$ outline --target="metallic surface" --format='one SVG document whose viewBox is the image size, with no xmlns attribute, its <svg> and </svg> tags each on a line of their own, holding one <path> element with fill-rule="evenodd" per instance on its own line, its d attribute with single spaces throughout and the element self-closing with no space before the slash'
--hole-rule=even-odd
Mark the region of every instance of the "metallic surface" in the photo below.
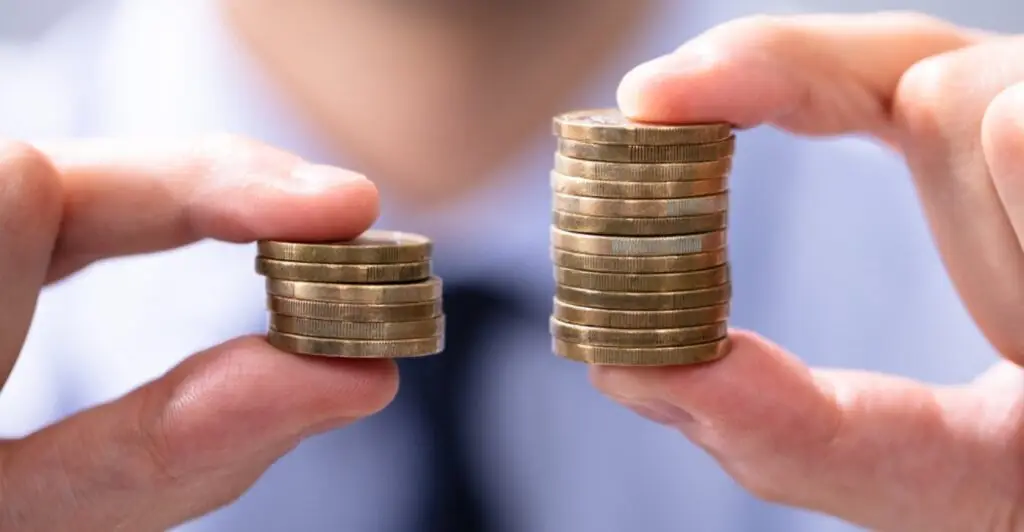
<svg viewBox="0 0 1024 532">
<path fill-rule="evenodd" d="M 595 161 L 643 163 L 674 163 L 711 161 L 733 155 L 735 148 L 735 137 L 731 135 L 728 139 L 714 143 L 657 146 L 598 144 L 566 139 L 558 139 L 558 152 L 569 157 Z"/>
<path fill-rule="evenodd" d="M 553 338 L 552 347 L 555 354 L 568 359 L 598 365 L 658 366 L 675 365 L 691 365 L 713 361 L 726 356 L 731 346 L 728 338 L 707 343 L 684 346 L 666 347 L 628 348 L 576 344 Z"/>
<path fill-rule="evenodd" d="M 390 304 L 430 302 L 441 297 L 443 284 L 442 280 L 435 276 L 419 282 L 404 284 L 370 285 L 351 285 L 282 280 L 270 278 L 266 280 L 266 289 L 268 294 L 281 297 L 328 302 L 359 304 Z"/>
<path fill-rule="evenodd" d="M 259 256 L 272 259 L 297 262 L 347 264 L 371 264 L 420 262 L 428 260 L 432 251 L 432 244 L 430 240 L 418 234 L 379 230 L 368 230 L 352 240 L 340 242 L 302 243 L 264 240 L 258 242 L 257 247 Z"/>
<path fill-rule="evenodd" d="M 727 327 L 725 322 L 720 322 L 681 328 L 626 329 L 595 327 L 569 323 L 551 318 L 549 327 L 553 337 L 568 343 L 596 346 L 631 348 L 640 347 L 665 347 L 682 346 L 712 342 L 726 337 Z"/>
<path fill-rule="evenodd" d="M 627 181 L 615 181 L 591 179 L 569 176 L 553 171 L 550 176 L 552 190 L 557 193 L 589 197 L 629 199 L 665 199 L 712 195 L 726 191 L 728 187 L 728 180 L 725 176 L 711 179 L 689 181 L 661 182 Z"/>
<path fill-rule="evenodd" d="M 617 199 L 586 197 L 555 193 L 553 200 L 553 208 L 558 211 L 595 216 L 638 217 L 677 217 L 712 214 L 725 212 L 728 208 L 728 194 L 723 194 L 688 198 L 668 199 Z"/>
<path fill-rule="evenodd" d="M 723 212 L 710 214 L 679 217 L 655 217 L 641 218 L 587 215 L 553 211 L 552 222 L 556 228 L 571 232 L 611 236 L 669 236 L 711 232 L 727 228 L 727 214 Z"/>
<path fill-rule="evenodd" d="M 642 182 L 666 182 L 720 179 L 728 177 L 732 169 L 732 158 L 728 157 L 703 162 L 665 163 L 614 163 L 573 158 L 560 153 L 554 153 L 554 171 L 564 175 L 596 180 Z"/>
<path fill-rule="evenodd" d="M 386 322 L 360 322 L 327 320 L 272 314 L 270 318 L 270 327 L 279 332 L 312 337 L 360 340 L 399 340 L 432 338 L 444 334 L 444 316 L 416 321 Z"/>
<path fill-rule="evenodd" d="M 256 257 L 256 272 L 271 278 L 299 281 L 334 283 L 372 284 L 398 282 L 413 282 L 427 279 L 431 274 L 431 265 L 430 260 L 408 263 L 366 264 L 343 264 L 321 263 L 289 262 Z"/>
<path fill-rule="evenodd" d="M 620 274 L 669 273 L 706 269 L 727 263 L 727 252 L 724 248 L 706 252 L 680 255 L 654 256 L 619 256 L 579 253 L 552 247 L 550 255 L 555 266 L 587 271 L 619 273 Z"/>
<path fill-rule="evenodd" d="M 554 270 L 554 279 L 561 285 L 572 287 L 611 292 L 653 292 L 682 291 L 717 286 L 730 282 L 729 269 L 727 264 L 709 269 L 674 273 L 624 275 L 615 273 L 593 272 L 557 267 Z"/>
<path fill-rule="evenodd" d="M 563 322 L 598 327 L 625 329 L 679 328 L 725 321 L 729 318 L 729 307 L 727 303 L 713 306 L 660 311 L 638 311 L 597 309 L 571 304 L 554 298 L 552 317 Z"/>
<path fill-rule="evenodd" d="M 267 295 L 267 309 L 273 313 L 286 316 L 324 320 L 332 320 L 354 322 L 401 322 L 425 320 L 442 316 L 442 303 L 440 299 L 418 303 L 385 304 L 341 303 L 289 298 Z"/>
<path fill-rule="evenodd" d="M 444 336 L 422 339 L 400 340 L 354 340 L 319 338 L 284 333 L 271 329 L 267 336 L 269 344 L 282 350 L 298 354 L 324 356 L 354 358 L 404 358 L 426 356 L 439 353 L 444 349 Z"/>
<path fill-rule="evenodd" d="M 658 124 L 632 121 L 627 118 L 616 108 L 574 111 L 553 117 L 553 131 L 555 135 L 564 138 L 597 143 L 651 145 L 696 144 L 720 141 L 728 138 L 733 128 L 727 123 L 718 123 L 679 125 Z"/>
<path fill-rule="evenodd" d="M 599 255 L 638 256 L 682 255 L 692 253 L 700 253 L 724 248 L 726 244 L 726 231 L 717 231 L 703 234 L 655 237 L 633 237 L 593 235 L 574 233 L 551 227 L 551 242 L 554 247 L 574 252 Z"/>
<path fill-rule="evenodd" d="M 673 310 L 702 307 L 725 304 L 729 302 L 731 295 L 731 284 L 725 284 L 720 286 L 681 291 L 655 292 L 609 292 L 572 287 L 561 285 L 556 286 L 556 298 L 574 305 L 611 310 Z"/>
</svg>

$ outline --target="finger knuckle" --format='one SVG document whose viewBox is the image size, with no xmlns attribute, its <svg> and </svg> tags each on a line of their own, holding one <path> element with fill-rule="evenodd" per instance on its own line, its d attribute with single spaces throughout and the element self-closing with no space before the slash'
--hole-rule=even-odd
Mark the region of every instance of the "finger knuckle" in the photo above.
<svg viewBox="0 0 1024 532">
<path fill-rule="evenodd" d="M 898 83 L 894 98 L 895 120 L 914 137 L 935 134 L 944 128 L 951 115 L 960 108 L 958 101 L 963 93 L 960 89 L 971 74 L 961 62 L 944 55 L 930 57 L 916 63 L 903 74 Z"/>
<path fill-rule="evenodd" d="M 18 142 L 0 142 L 0 194 L 12 204 L 20 207 L 20 211 L 35 217 L 52 218 L 59 217 L 62 189 L 58 173 L 47 156 L 29 144 Z"/>
<path fill-rule="evenodd" d="M 140 450 L 137 465 L 131 469 L 137 472 L 135 476 L 135 484 L 152 488 L 165 488 L 179 484 L 187 474 L 191 461 L 186 455 L 187 449 L 177 443 L 183 441 L 175 435 L 174 425 L 166 414 L 164 404 L 167 399 L 154 397 L 152 393 L 140 411 L 137 434 L 139 442 L 136 447 Z"/>
</svg>

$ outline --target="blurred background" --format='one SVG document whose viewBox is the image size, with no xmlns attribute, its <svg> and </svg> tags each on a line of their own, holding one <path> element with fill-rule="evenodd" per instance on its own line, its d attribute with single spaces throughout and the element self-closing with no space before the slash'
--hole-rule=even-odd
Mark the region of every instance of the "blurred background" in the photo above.
<svg viewBox="0 0 1024 532">
<path fill-rule="evenodd" d="M 751 500 L 702 451 L 598 396 L 578 365 L 562 364 L 551 355 L 547 323 L 552 288 L 546 238 L 550 207 L 538 199 L 547 195 L 551 142 L 547 118 L 499 131 L 510 138 L 539 133 L 520 158 L 493 172 L 504 180 L 448 214 L 412 212 L 398 224 L 435 237 L 435 262 L 446 282 L 445 304 L 454 300 L 453 279 L 470 288 L 493 277 L 530 307 L 513 306 L 482 334 L 464 324 L 465 351 L 484 354 L 476 371 L 421 371 L 417 379 L 454 397 L 439 376 L 458 377 L 468 399 L 452 405 L 431 400 L 432 419 L 421 414 L 418 395 L 351 430 L 333 432 L 308 442 L 277 464 L 240 502 L 208 518 L 192 530 L 393 530 L 379 523 L 404 521 L 420 498 L 442 509 L 431 497 L 462 491 L 425 484 L 459 456 L 467 486 L 483 494 L 485 511 L 528 531 L 733 530 L 848 532 L 846 524 Z M 961 382 L 977 374 L 987 362 L 962 356 L 987 346 L 959 305 L 929 239 L 901 161 L 869 145 L 845 141 L 798 139 L 763 130 L 746 134 L 742 158 L 738 156 L 729 210 L 744 213 L 730 228 L 736 290 L 734 324 L 766 334 L 816 366 L 864 368 L 936 382 Z M 27 74 L 0 69 L 0 126 L 19 125 L 44 135 L 144 135 L 230 128 L 303 153 L 325 153 L 274 102 L 259 78 L 249 78 L 200 13 L 174 20 L 166 10 L 199 11 L 216 0 L 125 0 L 135 17 L 107 47 L 102 70 L 89 60 L 96 33 L 63 41 L 57 57 L 33 56 L 19 65 Z M 92 272 L 47 300 L 37 352 L 24 360 L 55 360 L 53 374 L 40 364 L 35 381 L 22 364 L 20 382 L 25 396 L 44 405 L 34 414 L 6 388 L 8 411 L 0 407 L 0 423 L 20 414 L 31 423 L 112 398 L 165 370 L 186 354 L 231 336 L 264 329 L 262 281 L 252 272 L 250 250 L 210 245 L 159 259 L 127 259 Z M 480 177 L 458 163 L 489 150 L 469 150 L 445 157 L 468 141 L 451 132 L 471 131 L 483 139 L 482 125 L 513 122 L 519 115 L 487 116 L 466 129 L 449 117 L 484 101 L 464 97 L 495 92 L 535 102 L 537 85 L 500 77 L 470 54 L 451 53 L 440 37 L 428 43 L 442 69 L 394 69 L 395 83 L 359 86 L 367 94 L 396 86 L 390 116 L 365 121 L 390 135 L 407 134 L 417 142 L 370 142 L 364 127 L 357 136 L 390 172 L 368 172 L 373 176 L 429 178 Z M 704 0 L 727 11 L 780 13 L 908 10 L 925 12 L 964 25 L 1009 32 L 1024 29 L 1021 0 Z M 647 40 L 620 55 L 608 54 L 608 68 L 576 102 L 607 104 L 624 69 L 675 46 L 692 31 L 678 13 L 688 0 L 665 0 L 672 12 L 649 22 L 657 29 L 636 33 Z M 20 44 L 38 37 L 85 0 L 0 0 L 0 44 Z M 395 23 L 394 46 L 415 68 L 418 46 L 403 18 Z M 437 105 L 405 108 L 403 86 L 418 81 Z M 478 0 L 434 0 L 405 6 L 454 5 L 488 6 Z M 292 15 L 294 4 L 263 0 L 276 16 Z M 517 6 L 533 18 L 544 2 L 492 3 Z M 482 295 L 463 312 L 500 306 Z M 197 308 L 189 293 L 221 294 Z M 135 329 L 109 334 L 110 323 L 131 323 Z M 637 502 L 623 504 L 622 485 L 636 492 Z M 359 80 L 341 75 L 327 79 L 338 86 Z M 413 147 L 430 154 L 430 166 L 421 164 Z M 389 500 L 384 512 L 362 501 Z M 320 0 L 309 4 L 339 6 L 347 0 Z M 529 47 L 501 49 L 527 58 Z M 877 213 L 864 219 L 862 206 L 871 204 Z M 285 27 L 276 17 L 261 30 Z M 138 344 L 148 346 L 146 357 L 136 357 Z M 489 36 L 470 43 L 502 44 Z M 403 390 L 418 393 L 403 374 Z M 628 12 L 631 4 L 603 3 Z M 502 106 L 476 105 L 496 114 Z M 326 34 L 351 35 L 328 26 Z M 463 84 L 451 91 L 448 77 Z"/>
<path fill-rule="evenodd" d="M 983 26 L 990 29 L 1007 31 L 1024 26 L 1024 9 L 1013 9 L 1015 0 L 978 0 L 969 2 L 957 0 L 804 0 L 799 2 L 787 2 L 795 5 L 802 10 L 857 11 L 872 11 L 882 9 L 894 9 L 923 11 L 949 19 L 961 24 Z M 78 0 L 0 0 L 0 40 L 20 40 L 29 39 L 43 31 L 79 2 Z M 759 2 L 769 6 L 773 2 Z M 744 3 L 750 0 L 737 0 Z"/>
</svg>

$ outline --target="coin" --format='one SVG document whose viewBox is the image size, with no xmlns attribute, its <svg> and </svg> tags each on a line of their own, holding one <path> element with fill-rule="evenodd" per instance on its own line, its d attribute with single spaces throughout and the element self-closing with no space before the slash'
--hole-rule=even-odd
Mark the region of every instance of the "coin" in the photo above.
<svg viewBox="0 0 1024 532">
<path fill-rule="evenodd" d="M 564 175 L 587 179 L 612 181 L 647 182 L 699 181 L 726 178 L 732 171 L 732 157 L 726 157 L 710 161 L 678 163 L 618 163 L 577 159 L 555 152 L 554 171 Z"/>
<path fill-rule="evenodd" d="M 591 272 L 558 267 L 554 268 L 555 279 L 559 284 L 570 287 L 611 292 L 667 292 L 697 289 L 722 285 L 729 281 L 729 266 L 723 265 L 709 269 L 685 272 L 671 273 L 624 275 L 620 273 Z"/>
<path fill-rule="evenodd" d="M 728 123 L 719 123 L 676 125 L 648 123 L 629 120 L 616 109 L 593 109 L 566 113 L 554 118 L 554 133 L 560 137 L 597 143 L 620 144 L 659 145 L 705 143 L 723 140 L 730 136 L 732 128 Z"/>
<path fill-rule="evenodd" d="M 569 157 L 589 160 L 611 162 L 654 163 L 672 163 L 710 161 L 733 155 L 735 147 L 735 136 L 730 136 L 725 140 L 713 143 L 680 145 L 654 146 L 602 144 L 587 143 L 563 138 L 558 139 L 558 152 Z"/>
<path fill-rule="evenodd" d="M 266 280 L 266 290 L 269 295 L 298 299 L 340 303 L 360 304 L 391 304 L 431 302 L 442 297 L 442 280 L 436 276 L 420 282 L 405 284 L 377 285 L 343 285 L 271 279 Z"/>
<path fill-rule="evenodd" d="M 595 309 L 572 304 L 553 298 L 553 317 L 563 322 L 599 327 L 633 329 L 679 328 L 704 324 L 708 324 L 727 320 L 729 316 L 729 304 L 721 304 L 713 306 L 661 311 L 638 311 Z"/>
<path fill-rule="evenodd" d="M 272 346 L 285 351 L 299 354 L 353 358 L 402 358 L 426 356 L 440 353 L 444 348 L 444 336 L 421 339 L 395 340 L 350 340 L 318 338 L 291 334 L 270 330 L 267 335 L 268 341 Z"/>
<path fill-rule="evenodd" d="M 425 320 L 441 316 L 443 304 L 440 299 L 425 302 L 411 303 L 389 304 L 341 303 L 298 299 L 267 295 L 267 307 L 271 312 L 282 315 L 325 320 L 336 320 L 354 322 L 401 322 Z"/>
<path fill-rule="evenodd" d="M 655 217 L 643 218 L 594 216 L 552 211 L 552 222 L 555 227 L 572 232 L 612 236 L 666 236 L 705 233 L 726 228 L 727 216 L 725 212 L 701 215 L 678 217 Z"/>
<path fill-rule="evenodd" d="M 587 326 L 563 322 L 551 317 L 549 328 L 553 337 L 569 343 L 602 346 L 631 348 L 636 347 L 660 347 L 683 346 L 710 342 L 724 338 L 727 333 L 727 324 L 723 322 L 680 328 L 648 329 L 619 329 Z"/>
<path fill-rule="evenodd" d="M 258 253 L 262 257 L 287 261 L 316 263 L 355 264 L 409 263 L 427 261 L 432 251 L 432 245 L 429 239 L 418 234 L 380 230 L 368 230 L 352 240 L 345 241 L 304 243 L 264 240 L 258 242 Z"/>
<path fill-rule="evenodd" d="M 726 244 L 726 231 L 718 231 L 700 234 L 656 237 L 631 237 L 592 235 L 568 232 L 552 226 L 551 231 L 551 243 L 556 248 L 579 253 L 599 255 L 634 256 L 682 255 L 690 253 L 700 253 L 724 248 Z"/>
<path fill-rule="evenodd" d="M 609 292 L 572 287 L 561 285 L 556 285 L 556 297 L 562 301 L 575 305 L 610 310 L 673 310 L 712 306 L 728 303 L 731 295 L 731 284 L 725 284 L 719 286 L 682 291 L 654 292 Z"/>
<path fill-rule="evenodd" d="M 553 337 L 552 348 L 556 355 L 572 360 L 598 365 L 656 366 L 677 365 L 689 365 L 713 361 L 724 357 L 731 348 L 731 341 L 727 338 L 706 343 L 686 346 L 664 347 L 630 348 L 598 346 L 571 343 Z"/>
<path fill-rule="evenodd" d="M 558 193 L 587 197 L 633 199 L 665 199 L 712 195 L 726 191 L 728 186 L 728 180 L 724 177 L 720 178 L 695 181 L 663 182 L 621 181 L 605 181 L 568 176 L 552 171 L 550 175 L 552 190 Z"/>
<path fill-rule="evenodd" d="M 727 260 L 727 253 L 725 248 L 706 252 L 681 255 L 653 256 L 637 257 L 587 254 L 572 252 L 552 247 L 550 252 L 554 265 L 578 270 L 627 274 L 668 273 L 707 269 L 718 265 L 725 264 Z"/>
<path fill-rule="evenodd" d="M 289 262 L 256 257 L 256 272 L 271 278 L 300 281 L 332 283 L 366 283 L 413 282 L 427 279 L 431 274 L 431 261 L 404 263 L 374 264 L 339 264 L 317 263 Z"/>
<path fill-rule="evenodd" d="M 395 340 L 432 338 L 443 334 L 445 321 L 443 316 L 424 320 L 396 322 L 360 322 L 313 319 L 300 317 L 272 314 L 270 318 L 271 329 L 284 333 L 313 337 L 360 340 Z"/>
<path fill-rule="evenodd" d="M 726 212 L 728 206 L 728 194 L 722 194 L 689 198 L 667 199 L 617 199 L 586 197 L 554 193 L 553 208 L 558 211 L 594 216 L 617 217 L 682 217 Z"/>
</svg>

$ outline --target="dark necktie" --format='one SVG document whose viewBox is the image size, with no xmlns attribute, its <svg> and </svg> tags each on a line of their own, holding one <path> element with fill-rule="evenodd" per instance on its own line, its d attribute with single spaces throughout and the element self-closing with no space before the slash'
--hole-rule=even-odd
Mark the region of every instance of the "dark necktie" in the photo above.
<svg viewBox="0 0 1024 532">
<path fill-rule="evenodd" d="M 442 354 L 431 357 L 403 360 L 399 363 L 401 383 L 398 399 L 407 411 L 419 417 L 426 429 L 424 444 L 429 446 L 429 484 L 422 487 L 427 501 L 414 532 L 491 532 L 497 530 L 494 520 L 467 464 L 467 450 L 460 424 L 463 417 L 463 405 L 467 404 L 467 385 L 477 368 L 475 362 L 484 354 L 480 352 L 490 329 L 515 310 L 512 299 L 502 297 L 501 291 L 485 286 L 445 284 L 443 300 L 446 322 L 446 349 Z"/>
</svg>

